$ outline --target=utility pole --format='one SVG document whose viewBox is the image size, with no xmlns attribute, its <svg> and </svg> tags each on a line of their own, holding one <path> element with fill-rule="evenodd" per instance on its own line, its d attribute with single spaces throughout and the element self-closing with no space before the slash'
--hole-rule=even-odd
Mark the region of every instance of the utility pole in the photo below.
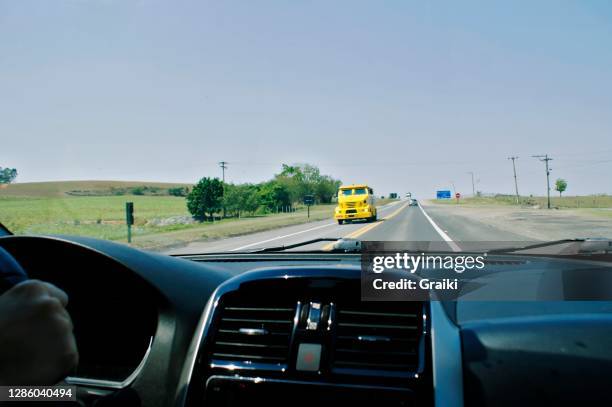
<svg viewBox="0 0 612 407">
<path fill-rule="evenodd" d="M 512 156 L 507 158 L 512 161 L 514 177 L 515 189 L 516 199 L 516 203 L 519 204 L 519 196 L 517 178 L 515 163 L 515 159 L 516 160 L 520 157 L 516 156 Z"/>
<path fill-rule="evenodd" d="M 549 158 L 547 154 L 545 155 L 535 155 L 531 157 L 537 158 L 541 161 L 545 162 L 546 173 L 547 179 L 547 206 L 549 210 L 551 208 L 550 197 L 550 174 L 549 161 L 554 160 L 551 158 Z"/>
<path fill-rule="evenodd" d="M 222 180 L 224 184 L 225 182 L 225 171 L 227 168 L 227 166 L 228 162 L 222 161 L 218 163 L 220 164 L 219 165 L 222 170 Z"/>
<path fill-rule="evenodd" d="M 473 195 L 471 196 L 475 197 L 476 195 L 475 189 L 474 176 L 474 172 L 468 172 L 468 174 L 471 174 L 472 188 Z"/>
<path fill-rule="evenodd" d="M 227 165 L 228 163 L 224 161 L 219 162 L 219 164 L 222 170 L 222 180 L 223 188 L 225 188 L 225 170 L 227 169 Z M 222 211 L 223 210 L 222 218 L 226 218 L 226 209 L 224 205 L 223 205 Z"/>
</svg>

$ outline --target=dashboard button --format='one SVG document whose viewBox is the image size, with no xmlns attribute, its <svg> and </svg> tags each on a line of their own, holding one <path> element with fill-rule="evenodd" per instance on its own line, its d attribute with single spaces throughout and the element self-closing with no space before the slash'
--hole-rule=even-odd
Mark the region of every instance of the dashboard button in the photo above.
<svg viewBox="0 0 612 407">
<path fill-rule="evenodd" d="M 319 370 L 322 348 L 322 344 L 302 343 L 299 345 L 296 364 L 296 369 L 300 371 L 306 371 L 315 372 Z"/>
</svg>

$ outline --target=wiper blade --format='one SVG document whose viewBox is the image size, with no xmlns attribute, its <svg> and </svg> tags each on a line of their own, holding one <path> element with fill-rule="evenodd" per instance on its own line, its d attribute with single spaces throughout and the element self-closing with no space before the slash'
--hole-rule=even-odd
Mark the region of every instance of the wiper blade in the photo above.
<svg viewBox="0 0 612 407">
<path fill-rule="evenodd" d="M 246 252 L 250 253 L 278 252 L 290 249 L 309 245 L 314 243 L 323 242 L 335 242 L 332 249 L 324 251 L 329 253 L 348 252 L 361 252 L 361 242 L 359 239 L 347 238 L 318 238 L 289 245 L 285 245 L 258 249 Z"/>
<path fill-rule="evenodd" d="M 313 239 L 294 244 L 286 245 L 275 246 L 257 249 L 251 251 L 247 251 L 247 253 L 254 253 L 275 252 L 284 251 L 290 249 L 308 245 L 320 242 L 335 242 L 339 240 L 336 238 L 316 238 L 318 239 Z"/>
<path fill-rule="evenodd" d="M 585 239 L 562 239 L 560 240 L 552 241 L 548 242 L 544 242 L 527 245 L 521 246 L 516 246 L 503 248 L 491 249 L 485 252 L 490 254 L 505 253 L 511 253 L 513 252 L 527 250 L 540 248 L 554 246 L 560 244 L 578 242 L 583 242 Z"/>
<path fill-rule="evenodd" d="M 606 253 L 612 251 L 612 240 L 603 238 L 583 238 L 579 239 L 565 239 L 548 242 L 538 243 L 517 247 L 493 249 L 486 252 L 490 254 L 504 254 L 532 250 L 543 248 L 548 248 L 559 245 L 567 245 L 558 254 L 570 255 L 587 254 L 602 252 Z"/>
</svg>

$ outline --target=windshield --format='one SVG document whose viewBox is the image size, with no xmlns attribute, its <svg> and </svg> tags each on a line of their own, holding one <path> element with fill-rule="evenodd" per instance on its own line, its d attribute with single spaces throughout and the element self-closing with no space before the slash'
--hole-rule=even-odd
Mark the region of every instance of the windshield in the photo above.
<svg viewBox="0 0 612 407">
<path fill-rule="evenodd" d="M 0 49 L 3 61 L 0 78 L 0 222 L 16 235 L 86 235 L 161 253 L 241 252 L 324 239 L 298 248 L 305 251 L 331 249 L 334 240 L 347 237 L 368 241 L 443 242 L 449 250 L 508 248 L 564 239 L 612 237 L 612 136 L 612 55 L 609 12 L 602 6 L 573 1 L 553 12 L 543 5 L 447 3 L 433 6 L 427 2 L 349 3 L 285 2 L 281 4 L 189 2 L 180 8 L 170 2 L 109 1 L 35 2 L 27 0 L 3 4 Z"/>
</svg>

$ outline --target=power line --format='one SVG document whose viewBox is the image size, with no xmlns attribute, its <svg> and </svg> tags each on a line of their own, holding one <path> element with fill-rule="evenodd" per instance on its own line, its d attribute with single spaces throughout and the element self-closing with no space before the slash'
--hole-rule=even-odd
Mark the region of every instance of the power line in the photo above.
<svg viewBox="0 0 612 407">
<path fill-rule="evenodd" d="M 534 155 L 531 157 L 537 158 L 541 161 L 545 162 L 546 173 L 547 179 L 547 204 L 549 210 L 551 208 L 550 195 L 550 174 L 549 161 L 553 160 L 554 159 L 548 157 L 548 153 L 544 155 Z"/>
<path fill-rule="evenodd" d="M 565 157 L 570 157 L 596 155 L 607 154 L 611 152 L 612 152 L 612 149 L 599 149 L 601 150 L 593 151 L 588 151 L 576 152 L 574 151 L 570 153 L 565 153 L 555 154 L 556 156 Z"/>
<path fill-rule="evenodd" d="M 516 197 L 516 203 L 519 204 L 519 195 L 517 179 L 516 168 L 515 164 L 515 160 L 518 160 L 519 157 L 517 156 L 512 156 L 507 158 L 510 160 L 512 160 L 513 171 L 514 175 L 515 191 Z"/>
</svg>

